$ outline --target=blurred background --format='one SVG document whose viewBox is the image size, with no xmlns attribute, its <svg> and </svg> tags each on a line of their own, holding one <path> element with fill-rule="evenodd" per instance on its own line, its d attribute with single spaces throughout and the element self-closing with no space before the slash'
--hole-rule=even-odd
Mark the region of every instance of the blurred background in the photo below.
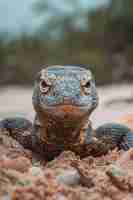
<svg viewBox="0 0 133 200">
<path fill-rule="evenodd" d="M 22 87 L 33 85 L 33 81 L 36 74 L 42 67 L 53 64 L 68 64 L 85 66 L 87 68 L 91 68 L 96 78 L 97 85 L 100 85 L 101 102 L 104 102 L 106 96 L 109 100 L 109 102 L 105 103 L 109 110 L 109 106 L 114 102 L 120 105 L 123 96 L 123 102 L 129 104 L 132 103 L 133 92 L 132 88 L 133 76 L 133 0 L 47 0 L 26 0 L 20 1 L 16 0 L 12 1 L 8 0 L 0 0 L 0 80 L 1 92 L 0 99 L 1 113 L 5 112 L 6 108 L 8 113 L 10 109 L 13 112 L 17 105 L 24 108 L 24 103 L 23 98 L 27 99 L 25 105 L 25 109 L 27 112 L 31 110 L 31 89 L 23 88 L 16 90 L 10 85 L 24 86 Z M 128 108 L 126 104 L 125 109 L 127 111 L 131 111 L 131 107 Z M 121 107 L 116 108 L 120 112 L 123 107 L 123 103 Z M 116 86 L 112 89 L 112 84 Z M 29 99 L 29 104 L 27 103 Z M 14 106 L 14 101 L 16 102 Z"/>
<path fill-rule="evenodd" d="M 45 65 L 52 64 L 76 64 L 90 67 L 94 72 L 98 84 L 106 84 L 124 81 L 133 81 L 133 4 L 133 0 L 51 0 L 25 0 L 21 1 L 15 0 L 13 2 L 9 0 L 0 0 L 0 84 L 32 84 L 36 72 Z"/>
</svg>

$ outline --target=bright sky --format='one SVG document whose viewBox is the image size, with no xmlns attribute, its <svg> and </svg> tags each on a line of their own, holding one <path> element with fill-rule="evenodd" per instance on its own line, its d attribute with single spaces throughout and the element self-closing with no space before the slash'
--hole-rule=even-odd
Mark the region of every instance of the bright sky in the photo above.
<svg viewBox="0 0 133 200">
<path fill-rule="evenodd" d="M 29 31 L 33 30 L 36 26 L 37 22 L 35 19 L 35 15 L 33 18 L 33 12 L 32 14 L 31 6 L 33 2 L 38 1 L 36 0 L 0 0 L 0 32 L 6 31 L 9 32 L 19 32 L 24 30 Z M 109 1 L 110 0 L 80 0 L 84 3 L 85 7 L 87 4 L 91 9 L 91 7 L 95 7 L 96 5 L 100 5 L 105 3 Z"/>
</svg>

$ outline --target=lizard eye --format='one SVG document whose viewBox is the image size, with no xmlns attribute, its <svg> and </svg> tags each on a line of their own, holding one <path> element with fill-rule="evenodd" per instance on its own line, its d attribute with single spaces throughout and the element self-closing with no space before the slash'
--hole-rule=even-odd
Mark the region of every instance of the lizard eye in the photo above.
<svg viewBox="0 0 133 200">
<path fill-rule="evenodd" d="M 89 94 L 91 90 L 91 85 L 90 81 L 87 81 L 85 85 L 83 87 L 85 94 Z"/>
<path fill-rule="evenodd" d="M 45 80 L 41 80 L 40 83 L 40 91 L 45 94 L 48 92 L 51 86 L 51 85 L 46 82 Z"/>
<path fill-rule="evenodd" d="M 89 88 L 90 90 L 91 83 L 90 85 L 90 81 L 89 82 L 88 80 L 84 86 L 85 88 Z"/>
<path fill-rule="evenodd" d="M 90 80 L 87 80 L 83 79 L 81 83 L 81 85 L 85 94 L 89 94 L 91 90 L 91 84 Z"/>
</svg>

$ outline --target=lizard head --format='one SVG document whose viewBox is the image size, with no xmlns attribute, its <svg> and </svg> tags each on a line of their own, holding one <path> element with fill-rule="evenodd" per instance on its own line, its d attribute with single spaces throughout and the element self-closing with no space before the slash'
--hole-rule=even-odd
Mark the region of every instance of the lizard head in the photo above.
<svg viewBox="0 0 133 200">
<path fill-rule="evenodd" d="M 44 113 L 51 116 L 55 116 L 55 118 L 66 118 L 68 117 L 69 119 L 73 118 L 78 118 L 79 120 L 85 117 L 85 116 L 89 116 L 91 112 L 95 109 L 98 103 L 98 98 L 94 79 L 90 70 L 87 70 L 83 68 L 75 66 L 51 66 L 41 70 L 42 71 L 38 73 L 35 83 L 33 95 L 33 105 L 37 113 L 41 113 L 43 116 L 43 112 Z"/>
</svg>

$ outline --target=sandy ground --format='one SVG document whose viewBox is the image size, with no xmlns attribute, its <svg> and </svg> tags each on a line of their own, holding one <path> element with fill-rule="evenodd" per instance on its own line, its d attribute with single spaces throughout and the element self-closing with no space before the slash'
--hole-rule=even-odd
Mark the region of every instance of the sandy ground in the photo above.
<svg viewBox="0 0 133 200">
<path fill-rule="evenodd" d="M 123 84 L 125 85 L 112 85 L 104 87 L 98 87 L 99 101 L 99 105 L 97 109 L 95 110 L 91 116 L 94 125 L 93 126 L 95 127 L 106 122 L 114 121 L 118 118 L 121 117 L 126 114 L 132 114 L 133 112 L 133 85 L 129 85 Z M 8 117 L 9 116 L 23 116 L 33 120 L 34 116 L 34 111 L 32 105 L 32 88 L 9 87 L 8 87 L 4 88 L 1 88 L 0 97 L 0 118 Z"/>
</svg>

